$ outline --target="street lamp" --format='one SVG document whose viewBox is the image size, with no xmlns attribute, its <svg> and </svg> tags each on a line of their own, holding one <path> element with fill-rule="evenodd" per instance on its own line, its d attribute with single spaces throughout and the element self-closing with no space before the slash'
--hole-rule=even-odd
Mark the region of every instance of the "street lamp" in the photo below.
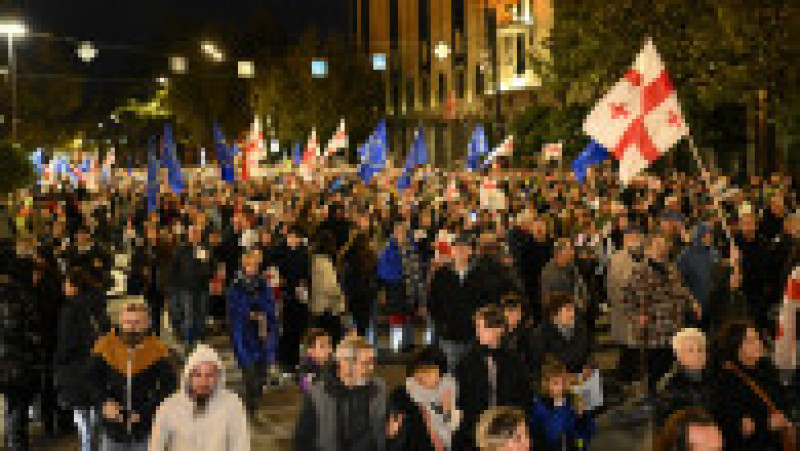
<svg viewBox="0 0 800 451">
<path fill-rule="evenodd" d="M 224 61 L 224 55 L 217 45 L 210 41 L 202 41 L 200 46 L 202 53 L 212 61 L 218 63 Z"/>
<path fill-rule="evenodd" d="M 186 58 L 181 56 L 172 56 L 169 61 L 170 69 L 173 73 L 178 74 L 182 74 L 186 73 L 187 69 L 188 63 Z"/>
<path fill-rule="evenodd" d="M 167 77 L 163 76 L 159 76 L 156 80 L 160 85 L 164 86 L 168 85 L 169 81 L 169 80 Z"/>
<path fill-rule="evenodd" d="M 238 61 L 237 66 L 237 71 L 239 78 L 248 79 L 252 79 L 255 75 L 255 69 L 253 61 Z"/>
<path fill-rule="evenodd" d="M 91 42 L 86 41 L 81 43 L 77 50 L 77 54 L 79 58 L 85 63 L 90 63 L 97 55 L 97 50 Z"/>
<path fill-rule="evenodd" d="M 0 21 L 0 34 L 7 35 L 8 47 L 9 71 L 11 75 L 12 95 L 12 113 L 11 117 L 12 127 L 12 141 L 16 143 L 17 133 L 17 83 L 16 64 L 14 59 L 13 44 L 13 40 L 15 36 L 24 36 L 27 32 L 27 27 L 24 23 L 17 19 L 8 19 Z"/>
</svg>

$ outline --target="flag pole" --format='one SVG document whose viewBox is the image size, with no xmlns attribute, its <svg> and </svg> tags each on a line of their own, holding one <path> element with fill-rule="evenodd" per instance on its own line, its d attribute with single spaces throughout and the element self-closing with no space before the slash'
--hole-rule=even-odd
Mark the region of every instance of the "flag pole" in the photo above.
<svg viewBox="0 0 800 451">
<path fill-rule="evenodd" d="M 722 223 L 723 229 L 730 244 L 732 247 L 734 244 L 733 237 L 726 217 L 723 211 L 719 200 L 715 192 L 711 183 L 709 172 L 702 160 L 697 149 L 693 137 L 690 133 L 688 136 L 689 146 L 694 159 L 701 172 L 702 178 L 708 189 L 711 196 L 716 211 Z"/>
</svg>

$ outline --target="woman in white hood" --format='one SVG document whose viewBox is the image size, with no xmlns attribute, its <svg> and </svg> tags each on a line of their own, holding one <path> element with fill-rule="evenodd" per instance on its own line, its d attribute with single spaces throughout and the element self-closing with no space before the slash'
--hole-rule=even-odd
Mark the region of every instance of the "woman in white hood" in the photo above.
<svg viewBox="0 0 800 451">
<path fill-rule="evenodd" d="M 179 390 L 164 401 L 156 413 L 148 451 L 249 451 L 250 442 L 245 411 L 242 401 L 236 394 L 225 388 L 224 368 L 216 352 L 209 346 L 199 343 L 184 367 Z"/>
</svg>

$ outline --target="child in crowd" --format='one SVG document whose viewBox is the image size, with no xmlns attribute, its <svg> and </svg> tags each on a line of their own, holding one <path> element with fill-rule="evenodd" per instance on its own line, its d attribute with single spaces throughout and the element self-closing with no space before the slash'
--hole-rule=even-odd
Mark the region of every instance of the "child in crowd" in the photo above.
<svg viewBox="0 0 800 451">
<path fill-rule="evenodd" d="M 300 368 L 298 372 L 298 384 L 301 392 L 307 393 L 314 382 L 329 375 L 332 370 L 332 341 L 331 337 L 325 330 L 317 328 L 311 328 L 306 334 L 302 343 Z"/>
<path fill-rule="evenodd" d="M 388 448 L 397 451 L 435 451 L 452 449 L 452 437 L 460 422 L 460 411 L 456 410 L 457 385 L 455 379 L 445 373 L 446 359 L 436 346 L 428 346 L 418 353 L 409 368 L 405 384 L 395 389 L 390 398 L 390 410 L 402 418 L 402 423 L 397 435 L 391 440 Z"/>
<path fill-rule="evenodd" d="M 475 430 L 478 446 L 481 451 L 528 451 L 532 449 L 524 411 L 514 407 L 500 406 L 488 409 L 482 414 Z"/>
<path fill-rule="evenodd" d="M 569 373 L 563 364 L 548 356 L 542 372 L 542 395 L 534 397 L 530 418 L 532 435 L 537 438 L 536 450 L 581 450 L 588 449 L 588 443 L 594 431 L 594 422 L 590 415 L 584 412 L 581 401 L 572 399 L 570 391 L 574 376 Z"/>
</svg>

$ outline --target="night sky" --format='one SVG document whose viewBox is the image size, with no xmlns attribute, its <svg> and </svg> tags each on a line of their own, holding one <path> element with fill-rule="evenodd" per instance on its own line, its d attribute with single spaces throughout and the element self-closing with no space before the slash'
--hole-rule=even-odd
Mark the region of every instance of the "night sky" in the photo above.
<svg viewBox="0 0 800 451">
<path fill-rule="evenodd" d="M 123 98 L 131 93 L 119 87 L 125 82 L 115 83 L 109 79 L 129 77 L 141 77 L 145 79 L 166 70 L 168 64 L 166 50 L 174 41 L 197 36 L 210 28 L 224 27 L 230 28 L 257 13 L 268 13 L 291 41 L 312 26 L 324 33 L 335 32 L 345 33 L 347 24 L 347 0 L 16 0 L 32 32 L 50 34 L 70 52 L 76 45 L 75 40 L 90 40 L 99 50 L 97 58 L 89 65 L 78 64 L 85 76 L 94 80 L 89 88 L 91 97 L 101 97 L 100 102 L 112 106 L 117 90 Z M 24 45 L 35 45 L 35 42 L 21 43 L 20 52 L 24 52 Z M 34 40 L 51 38 L 35 36 L 27 39 Z"/>
</svg>

